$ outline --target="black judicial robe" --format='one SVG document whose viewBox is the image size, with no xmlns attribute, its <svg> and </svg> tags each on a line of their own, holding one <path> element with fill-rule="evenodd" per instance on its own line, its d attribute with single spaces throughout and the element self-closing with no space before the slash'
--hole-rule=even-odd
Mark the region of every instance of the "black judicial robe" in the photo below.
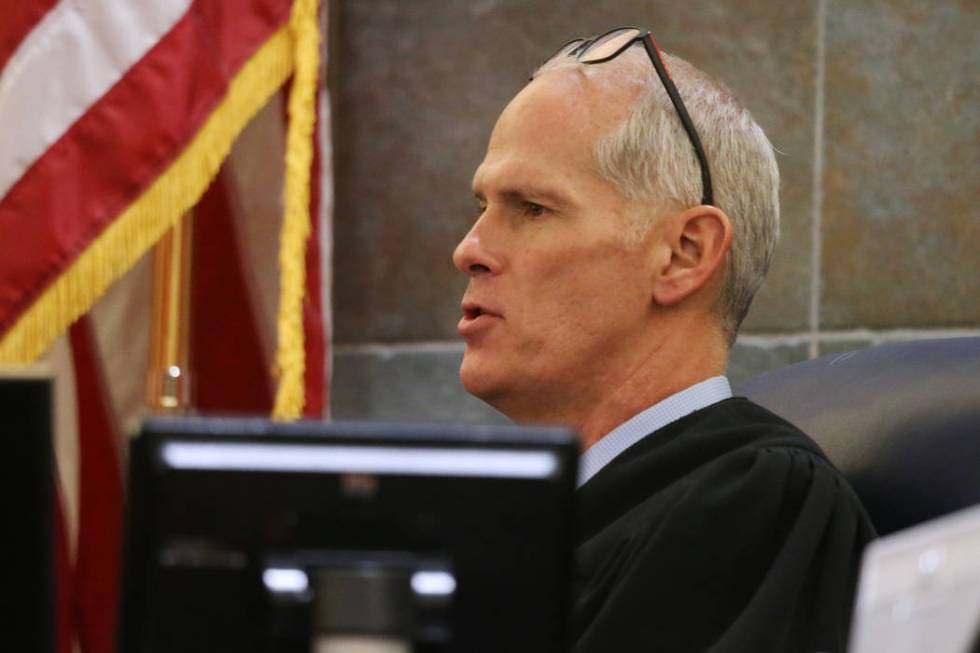
<svg viewBox="0 0 980 653">
<path fill-rule="evenodd" d="M 667 425 L 624 451 L 577 490 L 578 515 L 571 636 L 575 653 L 610 653 L 635 651 L 800 652 L 845 651 L 862 548 L 876 534 L 852 489 L 811 439 L 786 421 L 746 399 L 735 397 L 717 403 Z"/>
</svg>

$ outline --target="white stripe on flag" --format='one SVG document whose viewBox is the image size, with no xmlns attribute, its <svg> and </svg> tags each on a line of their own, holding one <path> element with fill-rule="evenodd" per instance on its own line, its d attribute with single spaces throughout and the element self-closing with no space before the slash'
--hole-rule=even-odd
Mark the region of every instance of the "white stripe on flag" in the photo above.
<svg viewBox="0 0 980 653">
<path fill-rule="evenodd" d="M 191 4 L 191 0 L 168 0 L 161 2 L 134 2 L 130 0 L 62 0 L 42 20 L 20 44 L 0 74 L 0 199 L 31 165 L 80 117 L 99 99 L 177 23 Z"/>
</svg>

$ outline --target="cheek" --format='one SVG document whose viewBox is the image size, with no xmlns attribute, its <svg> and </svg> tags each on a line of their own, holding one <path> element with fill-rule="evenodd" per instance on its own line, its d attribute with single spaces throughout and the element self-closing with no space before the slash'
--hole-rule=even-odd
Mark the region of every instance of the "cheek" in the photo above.
<svg viewBox="0 0 980 653">
<path fill-rule="evenodd" d="M 583 251 L 577 256 L 570 258 L 571 262 L 545 270 L 540 276 L 539 291 L 540 301 L 547 304 L 558 303 L 567 318 L 582 322 L 588 322 L 602 319 L 604 313 L 643 299 L 643 291 L 635 265 L 628 254 L 619 249 L 610 248 L 604 251 Z"/>
<path fill-rule="evenodd" d="M 524 318 L 519 321 L 529 348 L 564 351 L 579 346 L 588 346 L 589 341 L 613 336 L 642 317 L 647 301 L 642 290 L 628 266 L 610 264 L 610 260 L 597 257 L 582 257 L 577 264 L 544 270 L 522 295 L 528 300 L 520 307 Z"/>
</svg>

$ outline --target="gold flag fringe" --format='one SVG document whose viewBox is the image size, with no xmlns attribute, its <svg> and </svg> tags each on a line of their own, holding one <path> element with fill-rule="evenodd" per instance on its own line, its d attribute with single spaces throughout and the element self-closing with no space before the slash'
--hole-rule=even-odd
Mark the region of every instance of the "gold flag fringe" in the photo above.
<svg viewBox="0 0 980 653">
<path fill-rule="evenodd" d="M 243 66 L 230 83 L 227 93 L 186 148 L 162 174 L 98 236 L 74 262 L 53 282 L 0 339 L 0 364 L 26 364 L 38 357 L 70 324 L 87 311 L 108 287 L 128 270 L 197 202 L 214 177 L 240 131 L 276 90 L 280 88 L 293 70 L 293 53 L 309 54 L 291 39 L 301 36 L 297 28 L 298 6 L 305 3 L 297 2 L 290 24 L 277 30 Z M 294 181 L 287 188 L 287 199 L 300 194 Z M 292 378 L 293 373 L 283 362 L 284 377 Z M 303 23 L 310 10 L 303 7 Z M 316 30 L 314 8 L 311 29 Z M 295 260 L 302 267 L 302 255 Z M 292 89 L 295 96 L 301 83 Z M 295 275 L 290 272 L 285 275 L 291 279 Z M 300 360 L 300 381 L 302 377 L 302 364 Z"/>
<path fill-rule="evenodd" d="M 284 197 L 285 211 L 281 234 L 280 255 L 280 302 L 277 321 L 278 341 L 275 362 L 279 377 L 272 418 L 279 420 L 291 420 L 300 417 L 305 401 L 305 349 L 303 323 L 303 302 L 306 286 L 306 246 L 311 231 L 310 212 L 310 172 L 313 154 L 313 137 L 316 114 L 316 99 L 319 58 L 318 0 L 295 0 L 289 26 L 293 38 L 295 66 L 288 106 L 289 124 L 286 141 Z"/>
</svg>

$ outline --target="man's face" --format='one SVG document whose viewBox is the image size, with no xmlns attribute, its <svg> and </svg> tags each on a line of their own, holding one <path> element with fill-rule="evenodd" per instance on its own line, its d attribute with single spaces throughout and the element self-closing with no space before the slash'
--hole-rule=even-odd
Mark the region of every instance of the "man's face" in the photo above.
<svg viewBox="0 0 980 653">
<path fill-rule="evenodd" d="M 535 79 L 508 105 L 495 126 L 485 158 L 474 176 L 473 186 L 480 205 L 480 216 L 454 252 L 454 264 L 469 277 L 459 330 L 467 345 L 460 373 L 465 388 L 515 419 L 556 422 L 576 404 L 586 406 L 603 387 L 616 386 L 640 361 L 631 360 L 650 322 L 649 264 L 644 247 L 626 244 L 627 203 L 617 190 L 595 172 L 592 151 L 597 138 L 623 119 L 632 99 L 628 92 L 571 71 L 554 71 Z"/>
</svg>

